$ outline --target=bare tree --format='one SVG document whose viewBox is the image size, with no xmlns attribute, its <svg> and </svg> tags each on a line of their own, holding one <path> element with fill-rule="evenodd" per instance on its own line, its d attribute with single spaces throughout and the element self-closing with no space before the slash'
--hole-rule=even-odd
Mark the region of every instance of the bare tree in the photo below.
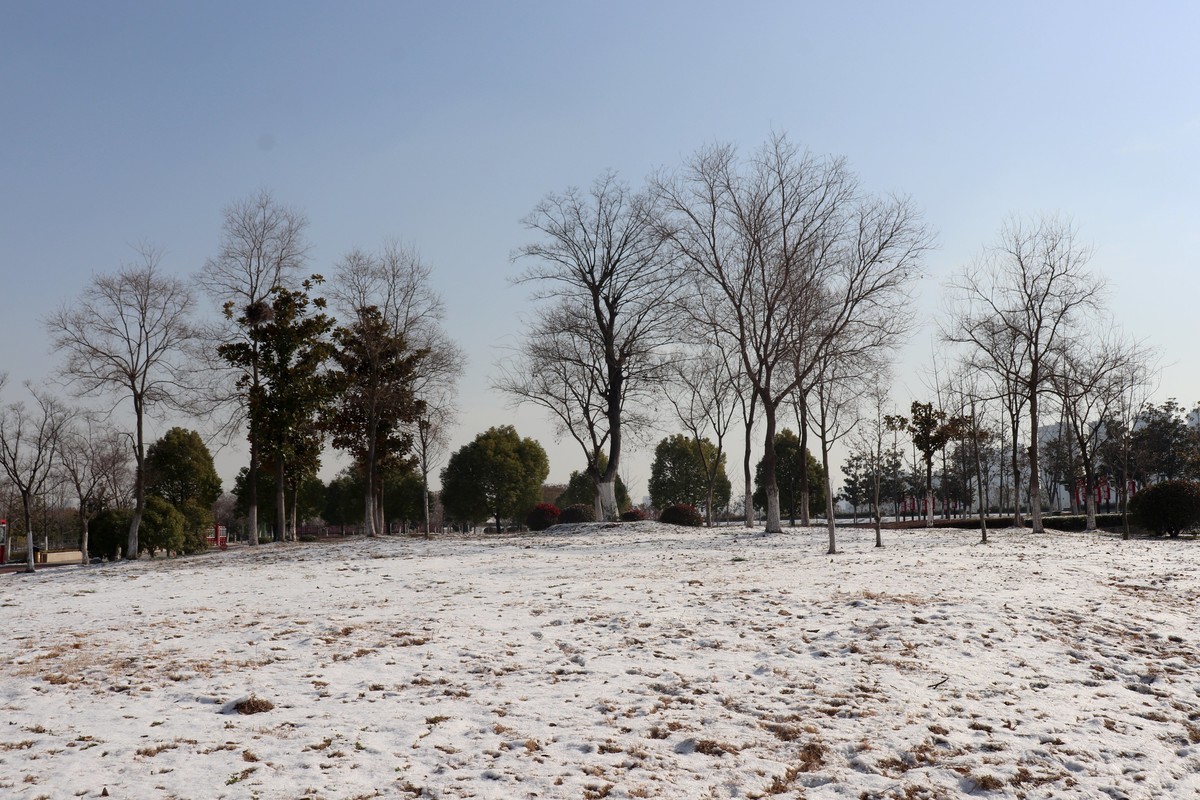
<svg viewBox="0 0 1200 800">
<path fill-rule="evenodd" d="M 832 445 L 852 432 L 860 420 L 859 398 L 867 391 L 882 369 L 868 359 L 869 353 L 843 355 L 830 352 L 818 371 L 812 393 L 816 408 L 808 420 L 820 442 L 822 467 L 825 474 L 825 505 L 829 555 L 837 554 L 836 525 L 829 454 Z"/>
<path fill-rule="evenodd" d="M 881 531 L 881 497 L 888 452 L 885 448 L 886 435 L 893 431 L 888 422 L 891 417 L 887 412 L 891 374 L 887 367 L 881 367 L 878 373 L 866 382 L 862 398 L 864 402 L 859 426 L 855 435 L 855 449 L 865 457 L 871 481 L 872 503 L 872 513 L 876 536 L 875 547 L 883 547 Z"/>
<path fill-rule="evenodd" d="M 522 222 L 542 239 L 520 248 L 513 257 L 531 262 L 516 282 L 536 285 L 534 299 L 542 303 L 514 363 L 507 366 L 497 386 L 519 402 L 533 402 L 549 411 L 562 430 L 581 445 L 606 519 L 618 515 L 615 487 L 626 430 L 635 421 L 630 408 L 662 379 L 660 352 L 676 338 L 671 315 L 671 299 L 677 289 L 653 200 L 647 193 L 633 191 L 612 173 L 604 173 L 585 192 L 576 188 L 546 196 Z M 577 391 L 561 379 L 587 381 Z M 539 391 L 539 383 L 547 383 L 548 395 Z M 609 448 L 603 469 L 602 447 Z"/>
<path fill-rule="evenodd" d="M 55 349 L 67 357 L 60 372 L 84 394 L 108 393 L 129 398 L 134 411 L 135 505 L 125 557 L 138 558 L 138 531 L 145 502 L 144 469 L 145 450 L 144 433 L 145 416 L 158 407 L 184 409 L 194 399 L 195 347 L 199 334 L 188 319 L 192 304 L 191 292 L 182 280 L 163 274 L 160 268 L 161 251 L 147 246 L 140 250 L 141 261 L 110 275 L 97 275 L 78 297 L 47 318 L 46 326 L 53 339 Z"/>
<path fill-rule="evenodd" d="M 738 407 L 736 395 L 735 377 L 730 375 L 724 355 L 714 349 L 706 352 L 702 350 L 675 362 L 667 398 L 674 409 L 678 419 L 692 440 L 698 460 L 704 470 L 707 490 L 706 505 L 706 525 L 713 527 L 714 492 L 717 479 L 723 471 L 724 442 Z M 706 449 L 701 443 L 711 434 L 715 442 L 715 450 Z"/>
<path fill-rule="evenodd" d="M 1062 405 L 1063 415 L 1069 429 L 1084 475 L 1086 531 L 1096 530 L 1096 512 L 1095 495 L 1098 483 L 1097 468 L 1099 447 L 1116 431 L 1109 432 L 1108 426 L 1132 388 L 1145 385 L 1148 381 L 1148 352 L 1146 348 L 1121 336 L 1110 324 L 1088 336 L 1081 336 L 1062 343 L 1052 363 L 1052 384 Z"/>
<path fill-rule="evenodd" d="M 657 179 L 656 188 L 670 217 L 668 233 L 699 294 L 707 288 L 721 300 L 712 310 L 711 323 L 720 335 L 736 342 L 743 372 L 761 404 L 765 426 L 763 472 L 767 501 L 767 532 L 781 531 L 774 445 L 778 411 L 803 387 L 811 387 L 824 358 L 844 339 L 854 340 L 862 328 L 881 326 L 896 337 L 908 326 L 902 315 L 890 313 L 897 299 L 910 289 L 920 258 L 932 241 L 913 206 L 905 199 L 864 197 L 843 160 L 813 157 L 777 135 L 743 165 L 731 146 L 710 147 L 697 154 L 678 176 Z"/>
<path fill-rule="evenodd" d="M 1085 270 L 1091 250 L 1078 242 L 1073 224 L 1050 215 L 1031 221 L 1013 217 L 1005 223 L 996 242 L 980 259 L 950 283 L 956 306 L 943 334 L 949 341 L 967 344 L 979 366 L 995 372 L 1003 383 L 1021 395 L 1027 406 L 1030 430 L 1029 456 L 1031 521 L 1033 532 L 1043 532 L 1038 454 L 1039 399 L 1050 387 L 1050 361 L 1056 348 L 1071 335 L 1072 328 L 1085 313 L 1099 308 L 1105 288 L 1104 281 Z"/>
<path fill-rule="evenodd" d="M 259 433 L 248 419 L 249 398 L 260 390 L 258 343 L 253 334 L 253 328 L 270 321 L 270 294 L 278 288 L 291 288 L 307 259 L 309 247 L 304 235 L 308 220 L 300 212 L 278 204 L 265 189 L 246 198 L 235 202 L 224 209 L 221 244 L 217 255 L 207 260 L 203 270 L 196 279 L 210 297 L 222 306 L 222 324 L 208 332 L 214 346 L 208 351 L 216 353 L 216 345 L 243 344 L 254 350 L 247 381 L 228 382 L 241 388 L 224 398 L 233 412 L 228 422 L 228 431 L 240 430 L 246 424 L 250 452 L 247 488 L 248 543 L 258 545 L 258 512 L 257 483 L 260 455 Z"/>
<path fill-rule="evenodd" d="M 130 454 L 121 434 L 104 423 L 93 413 L 77 414 L 74 422 L 63 431 L 59 451 L 59 467 L 66 484 L 70 486 L 76 503 L 80 532 L 80 546 L 83 564 L 89 562 L 89 525 L 96 514 L 117 498 L 109 496 L 111 483 L 110 476 L 124 474 Z"/>
<path fill-rule="evenodd" d="M 442 392 L 432 391 L 427 393 L 423 412 L 417 422 L 415 440 L 415 450 L 422 481 L 423 527 L 427 539 L 430 534 L 430 499 L 429 476 L 447 455 L 449 447 L 449 433 L 456 421 L 457 410 L 454 404 L 453 387 L 446 387 Z"/>
<path fill-rule="evenodd" d="M 27 572 L 35 571 L 33 528 L 32 518 L 34 500 L 45 493 L 54 474 L 56 458 L 62 434 L 69 415 L 59 401 L 49 395 L 35 391 L 30 384 L 26 384 L 34 399 L 34 408 L 29 408 L 22 402 L 12 403 L 0 410 L 0 467 L 18 492 L 21 500 L 27 552 Z M 6 375 L 0 373 L 0 390 L 6 382 Z"/>
<path fill-rule="evenodd" d="M 982 544 L 988 544 L 987 517 L 987 481 L 984 463 L 984 449 L 992 434 L 989 424 L 989 406 L 996 398 L 990 395 L 991 388 L 985 376 L 973 369 L 969 363 L 963 363 L 946 385 L 947 403 L 952 407 L 955 433 L 963 444 L 970 449 L 969 455 L 973 463 L 974 479 L 976 483 L 977 507 Z"/>
<path fill-rule="evenodd" d="M 1149 402 L 1152 389 L 1152 377 L 1156 371 L 1156 357 L 1147 353 L 1145 363 L 1131 371 L 1110 408 L 1105 424 L 1106 440 L 1103 445 L 1106 460 L 1110 465 L 1119 467 L 1121 474 L 1120 498 L 1122 518 L 1122 538 L 1127 540 L 1130 536 L 1129 501 L 1130 474 L 1135 430 Z"/>
</svg>

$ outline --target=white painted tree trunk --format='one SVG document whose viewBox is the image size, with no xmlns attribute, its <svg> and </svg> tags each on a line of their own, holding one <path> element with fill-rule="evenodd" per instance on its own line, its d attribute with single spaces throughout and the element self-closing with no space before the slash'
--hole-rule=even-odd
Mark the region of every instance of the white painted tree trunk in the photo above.
<svg viewBox="0 0 1200 800">
<path fill-rule="evenodd" d="M 767 511 L 766 528 L 766 532 L 771 533 L 781 533 L 782 529 L 780 515 L 780 502 L 778 486 L 773 483 L 769 483 L 766 488 Z"/>
<path fill-rule="evenodd" d="M 619 514 L 615 489 L 615 477 L 614 480 L 603 482 L 597 484 L 598 494 L 599 512 L 597 516 L 597 520 L 614 520 L 619 518 Z"/>
</svg>

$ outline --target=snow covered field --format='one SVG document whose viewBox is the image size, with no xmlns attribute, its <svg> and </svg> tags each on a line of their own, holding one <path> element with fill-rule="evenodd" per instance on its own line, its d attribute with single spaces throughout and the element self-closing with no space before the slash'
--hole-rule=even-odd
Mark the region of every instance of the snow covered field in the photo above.
<svg viewBox="0 0 1200 800">
<path fill-rule="evenodd" d="M 0 575 L 0 795 L 6 797 L 221 798 L 647 798 L 1193 797 L 1200 791 L 1200 575 L 1197 545 L 1188 541 L 1123 541 L 1103 535 L 993 532 L 993 544 L 980 546 L 975 532 L 885 531 L 885 549 L 875 550 L 872 531 L 840 531 L 843 554 L 827 557 L 824 531 L 799 529 L 772 536 L 737 529 L 691 530 L 641 523 L 496 538 L 395 539 L 259 547 L 177 560 L 46 570 L 34 576 Z M 252 698 L 268 711 L 238 714 L 234 704 Z"/>
</svg>

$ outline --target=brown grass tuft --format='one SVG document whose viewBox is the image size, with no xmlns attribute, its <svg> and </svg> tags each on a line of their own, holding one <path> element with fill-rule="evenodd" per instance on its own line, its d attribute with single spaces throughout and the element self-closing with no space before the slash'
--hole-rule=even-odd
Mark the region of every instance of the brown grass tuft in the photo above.
<svg viewBox="0 0 1200 800">
<path fill-rule="evenodd" d="M 270 701 L 264 698 L 260 698 L 253 694 L 247 698 L 237 703 L 234 707 L 237 712 L 244 715 L 266 712 L 274 709 L 274 704 Z"/>
</svg>

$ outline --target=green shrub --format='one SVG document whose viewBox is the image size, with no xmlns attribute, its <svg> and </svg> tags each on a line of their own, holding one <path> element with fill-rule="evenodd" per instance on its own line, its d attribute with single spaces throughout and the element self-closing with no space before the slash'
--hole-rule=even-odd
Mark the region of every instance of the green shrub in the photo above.
<svg viewBox="0 0 1200 800">
<path fill-rule="evenodd" d="M 576 523 L 591 522 L 595 520 L 593 507 L 585 504 L 575 504 L 563 508 L 558 521 L 561 523 Z"/>
<path fill-rule="evenodd" d="M 635 522 L 647 520 L 648 516 L 647 513 L 643 510 L 639 508 L 631 508 L 621 514 L 620 519 L 625 522 Z"/>
<path fill-rule="evenodd" d="M 119 549 L 123 554 L 128 542 L 128 534 L 133 512 L 128 509 L 104 509 L 89 524 L 89 556 L 115 560 Z"/>
<path fill-rule="evenodd" d="M 182 553 L 186 542 L 185 532 L 187 525 L 186 519 L 183 514 L 167 501 L 158 496 L 147 496 L 141 522 L 139 526 L 138 539 L 139 551 L 149 553 L 152 557 L 158 551 Z"/>
<path fill-rule="evenodd" d="M 525 524 L 532 531 L 542 531 L 557 523 L 562 513 L 555 505 L 548 503 L 540 503 L 526 514 Z"/>
<path fill-rule="evenodd" d="M 1151 485 L 1139 492 L 1130 503 L 1131 513 L 1139 525 L 1160 534 L 1167 534 L 1174 538 L 1185 531 L 1200 527 L 1200 482 L 1185 480 L 1170 480 Z"/>
<path fill-rule="evenodd" d="M 702 526 L 704 521 L 702 516 L 696 508 L 689 504 L 677 504 L 668 507 L 661 512 L 659 521 L 668 524 L 692 527 Z"/>
</svg>

